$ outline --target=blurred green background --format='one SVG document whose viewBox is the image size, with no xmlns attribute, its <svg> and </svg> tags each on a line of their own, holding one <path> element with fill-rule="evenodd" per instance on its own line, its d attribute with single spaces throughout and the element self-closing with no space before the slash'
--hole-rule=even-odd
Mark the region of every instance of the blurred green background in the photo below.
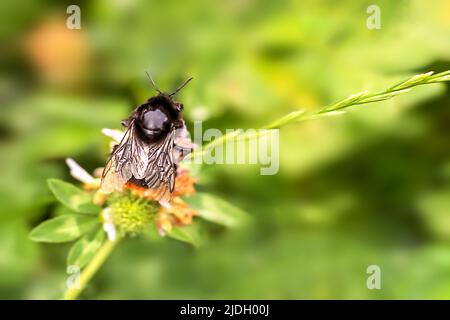
<svg viewBox="0 0 450 320">
<path fill-rule="evenodd" d="M 65 25 L 67 2 L 14 0 L 0 3 L 0 74 L 1 121 L 0 126 L 0 298 L 46 299 L 59 297 L 66 282 L 65 258 L 70 245 L 46 245 L 30 242 L 27 232 L 40 222 L 62 211 L 46 186 L 46 178 L 57 177 L 73 182 L 63 161 L 70 156 L 91 171 L 105 163 L 108 152 L 108 139 L 99 133 L 102 127 L 119 128 L 121 119 L 153 93 L 145 73 L 150 70 L 161 89 L 170 91 L 190 75 L 195 79 L 177 98 L 185 104 L 185 119 L 191 129 L 193 120 L 204 120 L 203 128 L 257 128 L 300 107 L 312 111 L 361 90 L 382 90 L 419 72 L 450 70 L 450 1 L 259 1 L 253 0 L 209 1 L 147 1 L 127 0 L 81 1 L 81 30 L 68 30 Z M 243 298 L 310 299 L 450 298 L 450 96 L 447 84 L 420 87 L 395 99 L 358 108 L 343 116 L 293 125 L 281 130 L 280 171 L 276 176 L 260 176 L 258 166 L 209 165 L 200 172 L 198 189 L 214 193 L 251 213 L 253 221 L 243 229 L 229 230 L 204 222 L 206 243 L 198 249 L 166 238 L 157 241 L 141 237 L 122 242 L 81 297 L 89 299 Z M 382 290 L 366 289 L 366 267 L 373 264 L 382 267 Z M 366 8 L 373 3 L 381 7 L 381 30 L 368 30 Z"/>
</svg>

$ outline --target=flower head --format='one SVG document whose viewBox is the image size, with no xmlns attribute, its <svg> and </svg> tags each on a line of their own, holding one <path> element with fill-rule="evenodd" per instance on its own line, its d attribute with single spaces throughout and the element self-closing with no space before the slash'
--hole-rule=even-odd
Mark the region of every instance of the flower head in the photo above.
<svg viewBox="0 0 450 320">
<path fill-rule="evenodd" d="M 187 204 L 179 197 L 175 197 L 170 208 L 160 207 L 156 219 L 156 224 L 159 232 L 161 236 L 163 236 L 172 229 L 173 226 L 178 226 L 191 224 L 193 217 L 198 213 L 194 210 L 189 208 Z"/>
<path fill-rule="evenodd" d="M 148 228 L 154 221 L 157 209 L 156 203 L 147 201 L 126 194 L 118 196 L 118 198 L 113 200 L 109 207 L 113 223 L 121 229 L 124 233 L 134 235 Z"/>
<path fill-rule="evenodd" d="M 111 215 L 111 209 L 109 208 L 105 208 L 101 213 L 101 220 L 103 224 L 103 228 L 106 233 L 108 238 L 110 241 L 114 241 L 116 238 L 116 228 L 113 222 Z"/>
<path fill-rule="evenodd" d="M 92 189 L 90 190 L 98 189 L 100 185 L 100 180 L 95 178 L 91 175 L 85 170 L 76 162 L 72 159 L 67 157 L 66 162 L 66 163 L 70 170 L 70 175 L 71 173 L 72 177 L 81 182 L 83 182 L 85 189 Z"/>
</svg>

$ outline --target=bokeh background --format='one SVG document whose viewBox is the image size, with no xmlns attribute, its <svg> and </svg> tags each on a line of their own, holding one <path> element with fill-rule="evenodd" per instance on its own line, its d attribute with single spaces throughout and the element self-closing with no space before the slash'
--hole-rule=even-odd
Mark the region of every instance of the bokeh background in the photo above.
<svg viewBox="0 0 450 320">
<path fill-rule="evenodd" d="M 65 257 L 70 246 L 37 244 L 28 240 L 28 232 L 40 222 L 63 211 L 48 190 L 45 179 L 55 177 L 73 181 L 63 161 L 69 155 L 90 171 L 105 164 L 109 141 L 99 133 L 102 127 L 119 128 L 121 119 L 153 93 L 144 71 L 150 71 L 161 88 L 170 91 L 190 75 L 196 78 L 177 98 L 185 103 L 185 117 L 190 129 L 194 120 L 204 120 L 203 128 L 256 128 L 299 108 L 314 110 L 362 90 L 382 90 L 419 72 L 450 70 L 450 1 L 261 1 L 253 0 L 209 1 L 139 1 L 135 0 L 85 1 L 76 3 L 81 7 L 81 30 L 66 29 L 68 1 L 14 0 L 0 3 L 0 75 L 0 298 L 46 299 L 59 297 L 66 282 Z M 289 126 L 281 130 L 280 171 L 276 176 L 260 176 L 258 166 L 207 165 L 199 174 L 199 188 L 222 197 L 249 212 L 253 221 L 241 229 L 230 230 L 203 222 L 206 242 L 198 249 L 166 238 L 157 241 L 141 237 L 122 242 L 81 297 L 88 299 L 244 298 L 293 299 L 348 299 L 450 298 L 450 95 L 446 84 L 420 87 L 395 99 L 357 108 L 346 115 Z M 382 290 L 366 289 L 366 268 L 374 263 L 382 269 Z M 381 8 L 381 30 L 368 30 L 366 8 L 373 3 Z"/>
</svg>

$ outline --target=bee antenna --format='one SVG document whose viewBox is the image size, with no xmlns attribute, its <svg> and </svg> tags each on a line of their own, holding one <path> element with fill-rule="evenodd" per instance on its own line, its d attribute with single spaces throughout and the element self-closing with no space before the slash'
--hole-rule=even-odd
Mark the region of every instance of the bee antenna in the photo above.
<svg viewBox="0 0 450 320">
<path fill-rule="evenodd" d="M 159 90 L 152 77 L 147 71 L 146 73 L 147 76 L 150 80 L 152 85 L 155 90 L 156 91 L 161 94 L 163 93 Z"/>
<path fill-rule="evenodd" d="M 194 78 L 192 77 L 191 77 L 188 79 L 180 86 L 172 93 L 168 96 L 171 97 L 176 94 L 184 87 Z"/>
</svg>

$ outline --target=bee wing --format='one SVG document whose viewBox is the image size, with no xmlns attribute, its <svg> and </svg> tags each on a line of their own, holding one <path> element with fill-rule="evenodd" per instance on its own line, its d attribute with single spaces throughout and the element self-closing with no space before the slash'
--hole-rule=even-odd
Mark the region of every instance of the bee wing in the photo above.
<svg viewBox="0 0 450 320">
<path fill-rule="evenodd" d="M 130 144 L 129 155 L 124 159 L 128 159 L 130 163 L 131 171 L 132 176 L 137 179 L 141 179 L 145 178 L 148 165 L 149 161 L 148 155 L 149 151 L 149 146 L 144 142 L 136 136 L 135 128 L 133 122 L 130 137 L 131 142 Z M 128 174 L 128 172 L 125 173 Z"/>
<path fill-rule="evenodd" d="M 110 193 L 116 191 L 122 191 L 123 189 L 123 185 L 124 185 L 126 181 L 123 181 L 117 173 L 115 163 L 114 157 L 110 157 L 110 158 L 102 173 L 101 186 L 101 190 L 105 193 Z"/>
<path fill-rule="evenodd" d="M 109 160 L 102 174 L 102 179 L 101 188 L 103 192 L 108 193 L 115 191 L 120 191 L 123 189 L 123 185 L 133 176 L 138 179 L 141 179 L 145 177 L 148 162 L 148 158 L 147 156 L 149 147 L 139 139 L 135 135 L 134 119 L 130 124 L 120 143 L 114 147 Z"/>
<path fill-rule="evenodd" d="M 175 133 L 175 129 L 173 129 L 163 140 L 149 147 L 148 156 L 148 164 L 145 176 L 145 180 L 147 187 L 155 190 L 155 199 L 161 202 L 166 202 L 170 201 L 171 195 L 174 189 L 175 183 L 176 171 L 177 167 L 174 159 L 173 152 Z"/>
</svg>

